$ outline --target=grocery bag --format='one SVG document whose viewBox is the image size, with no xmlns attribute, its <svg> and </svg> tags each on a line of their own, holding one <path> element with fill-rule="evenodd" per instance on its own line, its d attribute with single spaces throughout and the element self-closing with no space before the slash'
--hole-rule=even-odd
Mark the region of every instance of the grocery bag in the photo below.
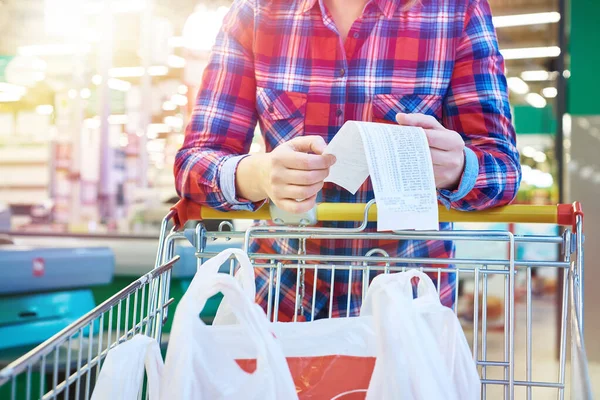
<svg viewBox="0 0 600 400">
<path fill-rule="evenodd" d="M 459 322 L 453 311 L 442 305 L 434 284 L 426 274 L 416 270 L 411 270 L 403 273 L 378 275 L 373 281 L 361 309 L 361 315 L 373 315 L 378 338 L 377 357 L 367 399 L 391 399 L 395 398 L 421 400 L 442 398 L 449 400 L 466 400 L 481 399 L 481 384 L 471 352 Z M 413 300 L 413 278 L 418 278 L 417 298 Z"/>
<path fill-rule="evenodd" d="M 262 309 L 250 299 L 248 295 L 236 279 L 226 274 L 218 273 L 218 267 L 233 254 L 238 258 L 245 253 L 228 250 L 223 252 L 200 267 L 175 311 L 160 389 L 160 398 L 164 400 L 171 399 L 204 399 L 213 400 L 224 399 L 233 400 L 242 399 L 246 400 L 259 399 L 269 400 L 298 398 L 291 375 L 281 348 Z M 218 340 L 218 333 L 215 327 L 205 325 L 199 317 L 199 313 L 204 307 L 208 298 L 220 292 L 224 294 L 223 302 L 239 322 L 238 329 L 243 333 L 243 344 L 254 349 L 256 356 L 256 369 L 250 373 L 242 370 L 235 360 L 228 347 Z"/>
<path fill-rule="evenodd" d="M 163 360 L 158 344 L 155 339 L 139 334 L 118 345 L 109 351 L 102 366 L 91 397 L 92 400 L 129 400 L 138 399 L 142 385 L 145 367 L 147 378 L 148 395 L 150 400 L 157 400 L 159 395 L 159 384 L 163 369 Z"/>
</svg>

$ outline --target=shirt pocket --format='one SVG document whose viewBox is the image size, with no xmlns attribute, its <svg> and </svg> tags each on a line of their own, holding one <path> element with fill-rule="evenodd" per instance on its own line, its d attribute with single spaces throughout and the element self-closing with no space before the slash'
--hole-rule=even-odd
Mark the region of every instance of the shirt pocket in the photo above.
<svg viewBox="0 0 600 400">
<path fill-rule="evenodd" d="M 372 122 L 395 123 L 395 117 L 397 113 L 403 113 L 412 114 L 417 113 L 431 115 L 441 122 L 442 116 L 442 96 L 438 95 L 423 94 L 378 94 L 373 98 L 372 109 Z"/>
<path fill-rule="evenodd" d="M 305 119 L 307 95 L 303 93 L 286 91 L 261 87 L 257 87 L 256 98 L 256 106 L 259 117 L 259 121 L 268 149 L 269 150 L 281 143 L 288 141 L 293 138 L 304 134 Z"/>
</svg>

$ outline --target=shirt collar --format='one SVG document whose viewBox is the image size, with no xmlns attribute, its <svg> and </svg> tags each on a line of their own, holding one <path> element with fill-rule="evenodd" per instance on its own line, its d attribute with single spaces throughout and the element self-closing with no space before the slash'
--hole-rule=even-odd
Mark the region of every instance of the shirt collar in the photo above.
<svg viewBox="0 0 600 400">
<path fill-rule="evenodd" d="M 386 18 L 390 18 L 393 16 L 400 4 L 406 0 L 372 0 L 379 8 Z M 300 9 L 301 13 L 305 13 L 312 9 L 319 0 L 301 0 L 301 5 Z"/>
</svg>

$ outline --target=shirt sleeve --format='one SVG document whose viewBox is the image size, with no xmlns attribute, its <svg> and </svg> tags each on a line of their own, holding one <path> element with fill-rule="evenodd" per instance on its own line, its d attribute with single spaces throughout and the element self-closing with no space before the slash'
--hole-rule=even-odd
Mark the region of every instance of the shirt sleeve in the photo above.
<svg viewBox="0 0 600 400">
<path fill-rule="evenodd" d="M 455 191 L 439 191 L 440 201 L 448 207 L 460 210 L 479 210 L 509 204 L 515 197 L 521 181 L 521 171 L 518 152 L 516 148 L 516 135 L 512 124 L 506 80 L 504 73 L 504 61 L 499 51 L 496 35 L 492 22 L 490 7 L 487 0 L 472 0 L 467 10 L 463 35 L 456 49 L 455 64 L 448 92 L 444 100 L 444 113 L 443 120 L 445 127 L 459 132 L 464 138 L 467 150 L 465 172 L 460 187 Z M 476 174 L 471 173 L 473 168 L 477 170 Z M 475 157 L 469 156 L 469 151 L 473 153 Z"/>
<path fill-rule="evenodd" d="M 250 0 L 236 0 L 224 20 L 206 67 L 191 118 L 186 130 L 184 142 L 175 159 L 174 170 L 177 191 L 179 196 L 221 211 L 238 210 L 256 210 L 263 202 L 254 203 L 235 197 L 235 173 L 241 155 L 248 154 L 257 120 L 255 103 L 256 87 L 253 60 L 252 45 L 254 26 L 254 7 Z"/>
</svg>

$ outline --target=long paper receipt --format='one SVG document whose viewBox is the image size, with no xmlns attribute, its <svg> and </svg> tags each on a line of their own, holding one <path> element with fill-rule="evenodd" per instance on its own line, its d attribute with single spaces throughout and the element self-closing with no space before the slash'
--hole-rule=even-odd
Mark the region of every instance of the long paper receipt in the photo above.
<svg viewBox="0 0 600 400">
<path fill-rule="evenodd" d="M 439 226 L 437 199 L 431 155 L 425 132 L 420 128 L 368 122 L 347 121 L 328 145 L 325 153 L 335 155 L 337 160 L 325 181 L 334 183 L 355 194 L 367 178 L 371 176 L 378 211 L 377 226 L 378 231 L 401 230 L 438 230 Z"/>
</svg>

